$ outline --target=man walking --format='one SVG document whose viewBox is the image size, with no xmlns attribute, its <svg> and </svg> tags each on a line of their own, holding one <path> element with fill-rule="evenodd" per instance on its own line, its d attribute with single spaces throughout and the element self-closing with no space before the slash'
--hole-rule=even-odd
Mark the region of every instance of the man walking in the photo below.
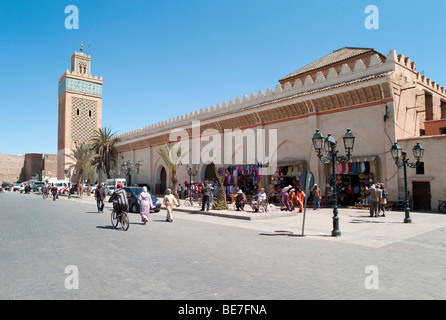
<svg viewBox="0 0 446 320">
<path fill-rule="evenodd" d="M 45 200 L 47 196 L 47 188 L 46 184 L 43 184 L 42 188 L 41 188 L 43 199 Z"/>
<path fill-rule="evenodd" d="M 52 185 L 51 192 L 53 196 L 53 201 L 55 201 L 57 197 L 57 192 L 58 192 L 57 188 L 54 184 L 54 182 Z"/>
<path fill-rule="evenodd" d="M 314 201 L 314 205 L 313 210 L 319 210 L 320 208 L 320 203 L 322 196 L 321 190 L 320 189 L 317 184 L 314 184 L 313 188 L 311 192 L 312 192 Z"/>
<path fill-rule="evenodd" d="M 95 193 L 94 195 L 97 202 L 98 213 L 103 213 L 104 203 L 105 197 L 106 197 L 104 188 L 102 187 L 102 183 L 100 183 L 98 187 L 95 189 Z"/>
<path fill-rule="evenodd" d="M 166 221 L 171 222 L 173 222 L 172 217 L 173 206 L 175 205 L 178 206 L 180 205 L 178 201 L 175 196 L 171 193 L 171 189 L 167 189 L 167 193 L 164 197 L 164 199 L 163 203 L 167 210 L 167 212 Z"/>
<path fill-rule="evenodd" d="M 382 196 L 382 192 L 380 188 L 380 184 L 378 183 L 375 185 L 374 183 L 372 186 L 369 190 L 370 192 L 370 217 L 374 217 L 372 216 L 378 217 L 379 205 L 380 200 Z"/>
</svg>

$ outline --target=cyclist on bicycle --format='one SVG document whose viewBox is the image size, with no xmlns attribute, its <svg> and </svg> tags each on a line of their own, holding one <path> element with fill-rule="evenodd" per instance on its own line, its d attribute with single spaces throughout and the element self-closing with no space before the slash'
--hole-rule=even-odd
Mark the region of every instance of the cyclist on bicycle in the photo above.
<svg viewBox="0 0 446 320">
<path fill-rule="evenodd" d="M 129 207 L 128 202 L 127 194 L 125 190 L 123 189 L 122 188 L 122 184 L 117 184 L 117 189 L 110 197 L 108 202 L 113 202 L 113 206 L 114 210 L 118 213 L 118 216 L 120 216 L 122 212 L 127 212 Z"/>
</svg>

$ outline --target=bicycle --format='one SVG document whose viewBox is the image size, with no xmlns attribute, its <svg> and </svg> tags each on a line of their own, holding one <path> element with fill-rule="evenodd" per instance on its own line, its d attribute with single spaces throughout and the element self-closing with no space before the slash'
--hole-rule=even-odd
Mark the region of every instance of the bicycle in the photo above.
<svg viewBox="0 0 446 320">
<path fill-rule="evenodd" d="M 217 204 L 217 197 L 213 195 L 215 194 L 211 193 L 209 197 L 210 206 L 210 210 L 213 210 L 214 208 Z"/>
<path fill-rule="evenodd" d="M 189 206 L 193 206 L 193 198 L 191 197 L 187 197 L 189 198 L 186 198 L 183 204 L 188 207 Z"/>
<path fill-rule="evenodd" d="M 121 223 L 121 226 L 124 231 L 127 231 L 129 227 L 129 219 L 127 213 L 128 212 L 123 211 L 120 215 L 117 213 L 115 209 L 114 208 L 111 214 L 111 221 L 112 225 L 116 230 L 118 223 Z"/>
<path fill-rule="evenodd" d="M 253 198 L 250 203 L 251 208 L 256 212 L 264 213 L 265 212 L 269 212 L 269 205 L 268 201 L 264 201 L 264 200 L 259 201 L 255 198 Z"/>
</svg>

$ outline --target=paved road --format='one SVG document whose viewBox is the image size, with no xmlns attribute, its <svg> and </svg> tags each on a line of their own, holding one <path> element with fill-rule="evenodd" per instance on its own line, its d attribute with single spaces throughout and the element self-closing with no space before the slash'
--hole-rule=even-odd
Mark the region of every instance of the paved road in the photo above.
<svg viewBox="0 0 446 320">
<path fill-rule="evenodd" d="M 446 299 L 446 216 L 412 213 L 414 223 L 410 226 L 399 223 L 400 217 L 371 220 L 358 211 L 341 214 L 341 229 L 343 236 L 339 238 L 330 237 L 331 211 L 308 212 L 307 224 L 308 236 L 301 238 L 299 217 L 286 217 L 254 221 L 245 221 L 179 212 L 174 212 L 174 223 L 165 223 L 165 211 L 151 215 L 148 225 L 141 225 L 138 214 L 130 214 L 131 224 L 127 232 L 111 228 L 109 209 L 103 214 L 97 214 L 94 201 L 61 198 L 55 202 L 36 195 L 5 193 L 0 195 L 0 299 L 225 299 L 433 299 Z M 66 289 L 66 279 L 72 280 L 76 274 L 72 269 L 65 270 L 67 266 L 74 266 L 78 272 L 78 289 Z M 379 234 L 377 230 L 385 230 L 385 235 Z M 76 283 L 68 280 L 68 287 Z"/>
</svg>

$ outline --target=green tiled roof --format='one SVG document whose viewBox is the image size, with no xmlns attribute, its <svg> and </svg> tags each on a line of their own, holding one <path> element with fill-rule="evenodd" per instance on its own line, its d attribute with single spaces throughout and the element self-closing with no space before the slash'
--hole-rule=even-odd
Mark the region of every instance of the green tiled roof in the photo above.
<svg viewBox="0 0 446 320">
<path fill-rule="evenodd" d="M 280 79 L 279 81 L 282 81 L 310 71 L 318 69 L 353 57 L 359 55 L 375 50 L 370 48 L 363 48 L 347 47 L 343 47 L 345 48 L 338 49 L 327 55 L 288 75 Z"/>
</svg>

